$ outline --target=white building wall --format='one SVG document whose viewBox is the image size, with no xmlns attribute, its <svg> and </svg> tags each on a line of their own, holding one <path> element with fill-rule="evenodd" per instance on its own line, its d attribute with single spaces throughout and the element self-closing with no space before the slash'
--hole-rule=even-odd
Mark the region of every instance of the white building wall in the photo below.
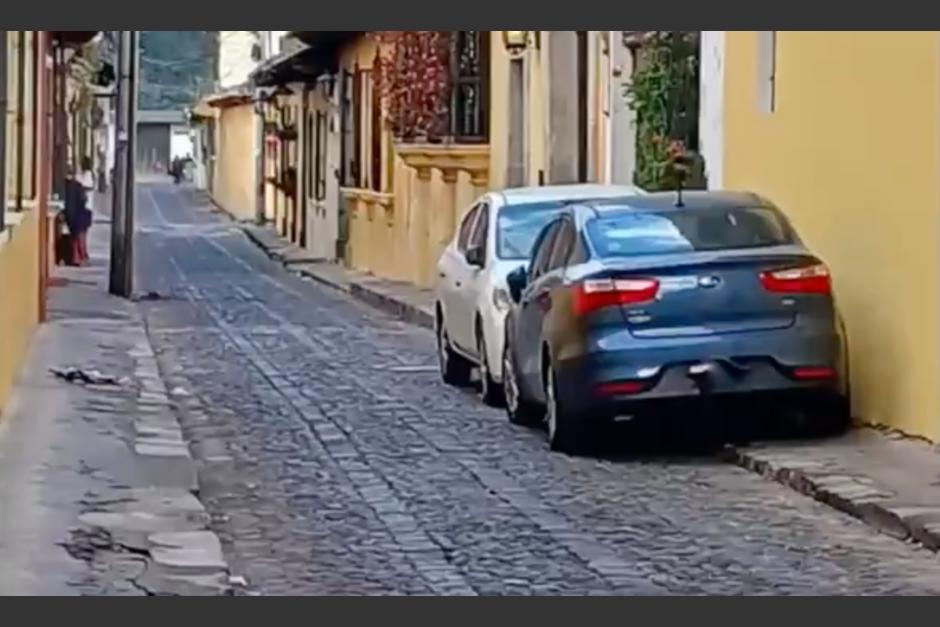
<svg viewBox="0 0 940 627">
<path fill-rule="evenodd" d="M 724 69 L 725 31 L 701 31 L 700 103 L 700 149 L 705 161 L 705 166 L 709 189 L 721 189 L 723 185 L 723 153 L 724 131 L 723 127 L 724 107 Z"/>
<path fill-rule="evenodd" d="M 626 94 L 633 74 L 633 57 L 628 47 L 624 44 L 623 31 L 610 31 L 610 66 L 609 89 L 610 108 L 609 143 L 610 161 L 608 182 L 616 184 L 633 184 L 636 159 L 636 115 L 629 107 Z"/>
<path fill-rule="evenodd" d="M 219 54 L 218 58 L 219 68 L 219 85 L 222 90 L 241 85 L 247 81 L 251 72 L 257 64 L 257 60 L 253 56 L 254 47 L 263 45 L 258 31 L 219 31 Z"/>
<path fill-rule="evenodd" d="M 188 126 L 172 126 L 171 133 L 170 159 L 180 158 L 178 159 L 192 158 L 194 151 L 193 140 Z"/>
<path fill-rule="evenodd" d="M 262 35 L 262 41 L 264 57 L 265 59 L 273 57 L 281 52 L 281 39 L 289 31 L 261 31 Z"/>
</svg>

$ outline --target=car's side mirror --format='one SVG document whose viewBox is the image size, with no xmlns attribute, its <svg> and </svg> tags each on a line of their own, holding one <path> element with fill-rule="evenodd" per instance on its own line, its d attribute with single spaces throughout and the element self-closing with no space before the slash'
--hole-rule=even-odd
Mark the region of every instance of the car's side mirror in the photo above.
<svg viewBox="0 0 940 627">
<path fill-rule="evenodd" d="M 520 266 L 507 275 L 507 285 L 510 297 L 514 303 L 518 304 L 520 302 L 522 293 L 526 286 L 528 277 L 525 266 Z"/>
<path fill-rule="evenodd" d="M 466 261 L 471 265 L 482 268 L 485 264 L 485 248 L 482 246 L 473 246 L 468 249 L 465 254 Z"/>
</svg>

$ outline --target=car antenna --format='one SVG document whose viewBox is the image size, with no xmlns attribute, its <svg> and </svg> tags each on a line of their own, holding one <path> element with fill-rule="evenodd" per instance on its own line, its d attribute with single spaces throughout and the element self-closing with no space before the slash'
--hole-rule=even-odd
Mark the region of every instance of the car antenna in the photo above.
<svg viewBox="0 0 940 627">
<path fill-rule="evenodd" d="M 684 206 L 683 195 L 683 184 L 688 171 L 688 159 L 684 152 L 680 152 L 674 156 L 672 164 L 676 182 L 676 193 L 677 195 L 675 205 L 678 209 Z"/>
</svg>

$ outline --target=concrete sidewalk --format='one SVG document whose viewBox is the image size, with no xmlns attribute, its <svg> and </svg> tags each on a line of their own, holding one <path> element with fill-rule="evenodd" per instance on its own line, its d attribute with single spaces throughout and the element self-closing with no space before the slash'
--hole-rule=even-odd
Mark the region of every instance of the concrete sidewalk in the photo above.
<svg viewBox="0 0 940 627">
<path fill-rule="evenodd" d="M 728 446 L 724 452 L 724 458 L 746 469 L 783 484 L 855 517 L 896 538 L 916 541 L 933 550 L 940 550 L 940 448 L 916 439 L 869 428 L 858 428 L 842 437 L 820 441 L 760 443 L 748 446 Z M 434 326 L 433 293 L 405 283 L 385 280 L 331 263 L 310 261 L 304 251 L 280 237 L 272 228 L 243 224 L 246 235 L 270 257 L 293 271 L 350 294 L 397 317 L 428 328 Z"/>
<path fill-rule="evenodd" d="M 50 289 L 50 320 L 38 329 L 11 399 L 0 420 L 0 595 L 171 594 L 223 594 L 229 591 L 229 576 L 218 539 L 208 528 L 209 518 L 196 496 L 196 469 L 179 426 L 142 319 L 134 303 L 107 295 L 107 265 L 109 230 L 106 216 L 98 215 L 90 236 L 91 267 L 61 268 L 54 273 L 63 285 Z M 50 370 L 72 367 L 117 378 L 117 382 L 84 384 L 57 377 Z"/>
<path fill-rule="evenodd" d="M 311 259 L 308 252 L 282 238 L 273 228 L 257 226 L 252 224 L 241 224 L 242 228 L 247 236 L 273 260 L 301 275 L 350 294 L 371 305 L 408 322 L 430 329 L 434 328 L 434 295 L 432 290 L 422 289 L 406 282 L 383 279 L 373 275 L 349 269 L 339 264 Z"/>
</svg>

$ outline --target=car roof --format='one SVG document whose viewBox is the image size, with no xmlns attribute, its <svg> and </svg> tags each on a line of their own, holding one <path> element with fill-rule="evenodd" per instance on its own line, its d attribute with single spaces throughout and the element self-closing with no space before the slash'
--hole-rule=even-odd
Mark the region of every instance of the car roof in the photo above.
<svg viewBox="0 0 940 627">
<path fill-rule="evenodd" d="M 682 191 L 682 205 L 677 205 L 678 195 L 674 190 L 667 192 L 656 192 L 621 198 L 592 200 L 577 204 L 596 214 L 608 211 L 634 210 L 639 211 L 663 211 L 680 209 L 687 210 L 730 209 L 745 207 L 761 207 L 774 208 L 773 204 L 755 193 L 744 191 Z"/>
<path fill-rule="evenodd" d="M 567 201 L 584 201 L 597 199 L 620 198 L 647 193 L 639 187 L 627 185 L 587 184 L 566 184 L 564 185 L 538 186 L 504 189 L 499 192 L 503 197 L 504 204 L 516 204 L 534 202 Z"/>
</svg>

